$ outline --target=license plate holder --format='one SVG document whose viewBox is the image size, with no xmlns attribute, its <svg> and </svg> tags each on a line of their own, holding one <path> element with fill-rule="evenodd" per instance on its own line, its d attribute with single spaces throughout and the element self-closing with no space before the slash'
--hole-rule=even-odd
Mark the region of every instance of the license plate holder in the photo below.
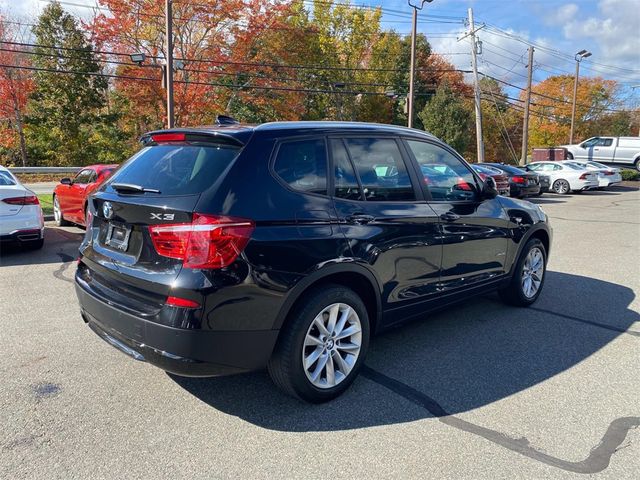
<svg viewBox="0 0 640 480">
<path fill-rule="evenodd" d="M 122 251 L 126 251 L 128 247 L 128 243 L 131 231 L 131 228 L 126 226 L 127 225 L 111 222 L 108 225 L 105 244 L 117 250 Z"/>
</svg>

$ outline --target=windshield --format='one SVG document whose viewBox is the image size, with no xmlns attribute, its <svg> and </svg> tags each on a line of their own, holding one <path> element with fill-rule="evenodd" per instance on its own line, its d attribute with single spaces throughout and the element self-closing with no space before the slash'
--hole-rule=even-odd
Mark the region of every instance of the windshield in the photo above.
<svg viewBox="0 0 640 480">
<path fill-rule="evenodd" d="M 107 191 L 115 191 L 111 186 L 115 183 L 131 184 L 150 189 L 158 190 L 163 195 L 188 195 L 201 193 L 213 184 L 240 151 L 240 147 L 225 145 L 170 144 L 147 147 L 136 154 L 111 177 L 106 186 Z"/>
<path fill-rule="evenodd" d="M 609 167 L 603 164 L 597 162 L 591 161 L 587 164 L 590 165 L 594 167 L 604 169 L 608 169 Z"/>
</svg>

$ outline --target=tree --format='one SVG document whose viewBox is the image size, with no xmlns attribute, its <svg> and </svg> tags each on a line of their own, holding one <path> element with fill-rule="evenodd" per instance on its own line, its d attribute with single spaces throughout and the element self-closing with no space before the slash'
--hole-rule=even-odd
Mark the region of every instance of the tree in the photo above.
<svg viewBox="0 0 640 480">
<path fill-rule="evenodd" d="M 37 46 L 34 50 L 34 66 L 39 69 L 35 74 L 35 87 L 30 97 L 27 121 L 27 138 L 33 155 L 47 165 L 81 165 L 93 162 L 98 158 L 95 137 L 100 134 L 99 125 L 104 122 L 103 113 L 106 103 L 107 81 L 100 76 L 101 68 L 95 58 L 92 46 L 88 43 L 74 18 L 63 10 L 59 3 L 50 3 L 43 11 L 33 31 Z"/>
<path fill-rule="evenodd" d="M 532 100 L 529 139 L 529 147 L 538 147 L 555 146 L 567 143 L 569 138 L 573 93 L 574 77 L 569 75 L 562 75 L 550 77 L 534 86 L 532 90 Z M 579 141 L 589 136 L 590 125 L 596 123 L 612 109 L 617 106 L 617 82 L 610 80 L 605 80 L 600 77 L 580 77 L 578 84 L 575 129 L 574 139 Z"/>
<path fill-rule="evenodd" d="M 0 64 L 15 66 L 17 68 L 4 67 L 0 69 L 0 117 L 8 122 L 8 129 L 0 135 L 0 146 L 14 152 L 17 143 L 22 166 L 27 166 L 28 158 L 24 129 L 24 114 L 28 97 L 33 88 L 33 82 L 28 70 L 29 62 L 27 55 L 21 52 L 10 43 L 3 43 L 3 51 L 0 51 Z M 8 24 L 4 22 L 0 15 L 0 40 L 7 42 L 15 42 L 19 40 L 16 36 L 16 32 L 9 28 Z"/>
<path fill-rule="evenodd" d="M 418 115 L 422 122 L 426 130 L 450 145 L 459 152 L 464 152 L 468 143 L 468 130 L 470 127 L 470 112 L 460 95 L 454 93 L 449 84 L 445 82 L 437 88 L 435 95 Z"/>
</svg>

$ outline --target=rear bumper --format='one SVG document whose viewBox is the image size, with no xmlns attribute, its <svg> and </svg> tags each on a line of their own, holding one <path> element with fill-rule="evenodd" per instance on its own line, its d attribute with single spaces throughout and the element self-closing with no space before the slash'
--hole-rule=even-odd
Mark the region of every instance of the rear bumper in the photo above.
<svg viewBox="0 0 640 480">
<path fill-rule="evenodd" d="M 184 329 L 171 327 L 152 322 L 120 310 L 104 302 L 85 290 L 76 281 L 76 291 L 80 304 L 82 317 L 95 333 L 108 343 L 137 360 L 145 361 L 169 372 L 184 376 L 213 376 L 233 374 L 263 368 L 267 364 L 277 340 L 278 330 L 238 331 L 219 331 L 196 329 Z"/>
<path fill-rule="evenodd" d="M 29 229 L 22 229 L 13 231 L 7 234 L 0 235 L 0 243 L 13 243 L 18 244 L 25 243 L 42 240 L 44 237 L 44 228 L 33 228 Z"/>
<path fill-rule="evenodd" d="M 510 196 L 518 198 L 519 197 L 529 196 L 536 195 L 540 192 L 540 186 L 536 184 L 534 185 L 525 186 L 518 184 L 510 184 Z"/>
</svg>

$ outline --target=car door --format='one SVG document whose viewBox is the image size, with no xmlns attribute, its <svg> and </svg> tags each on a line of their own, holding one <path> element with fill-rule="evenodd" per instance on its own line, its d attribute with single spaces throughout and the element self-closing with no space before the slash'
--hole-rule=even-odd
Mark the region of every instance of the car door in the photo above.
<svg viewBox="0 0 640 480">
<path fill-rule="evenodd" d="M 66 201 L 65 216 L 72 220 L 79 223 L 83 222 L 84 212 L 83 213 L 84 208 L 85 192 L 88 186 L 95 181 L 97 177 L 96 172 L 92 169 L 83 169 L 77 174 L 69 188 L 66 197 Z"/>
<path fill-rule="evenodd" d="M 506 273 L 509 267 L 506 263 L 510 221 L 498 198 L 486 198 L 482 193 L 482 183 L 467 164 L 454 151 L 434 142 L 406 139 L 407 146 L 424 177 L 424 186 L 429 205 L 438 215 L 443 242 L 443 255 L 439 290 L 444 292 L 467 287 L 490 281 Z"/>
<path fill-rule="evenodd" d="M 384 323 L 389 324 L 419 314 L 423 309 L 419 305 L 436 292 L 439 279 L 442 248 L 437 216 L 426 204 L 414 170 L 407 166 L 407 159 L 399 139 L 392 137 L 335 137 L 329 138 L 330 153 L 333 176 L 334 203 L 340 225 L 349 245 L 355 261 L 362 262 L 374 273 L 382 287 L 382 301 L 385 312 Z"/>
<path fill-rule="evenodd" d="M 597 142 L 593 147 L 593 157 L 589 160 L 595 161 L 611 163 L 614 159 L 615 149 L 615 145 L 614 138 L 610 137 L 600 137 Z"/>
</svg>

